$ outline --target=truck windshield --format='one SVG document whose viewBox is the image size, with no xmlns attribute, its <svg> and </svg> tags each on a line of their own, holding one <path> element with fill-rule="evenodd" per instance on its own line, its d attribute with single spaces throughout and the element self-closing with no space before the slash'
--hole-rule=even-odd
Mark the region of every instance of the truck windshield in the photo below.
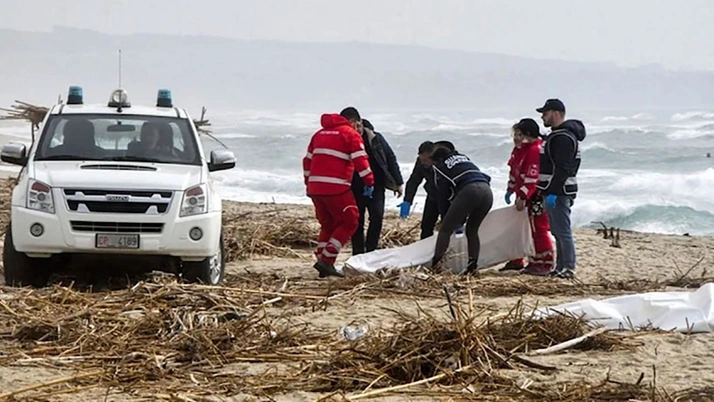
<svg viewBox="0 0 714 402">
<path fill-rule="evenodd" d="M 96 160 L 148 162 L 195 165 L 201 165 L 200 155 L 194 135 L 187 120 L 178 118 L 132 115 L 113 116 L 105 115 L 73 114 L 52 116 L 48 120 L 38 145 L 35 160 Z"/>
</svg>

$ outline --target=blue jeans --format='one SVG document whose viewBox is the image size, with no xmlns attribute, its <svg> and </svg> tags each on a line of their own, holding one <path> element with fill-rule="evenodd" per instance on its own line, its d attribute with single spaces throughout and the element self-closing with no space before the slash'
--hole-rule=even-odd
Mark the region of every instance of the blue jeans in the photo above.
<svg viewBox="0 0 714 402">
<path fill-rule="evenodd" d="M 576 265 L 576 252 L 575 245 L 572 233 L 570 215 L 574 200 L 572 196 L 558 196 L 554 208 L 546 207 L 549 220 L 551 231 L 556 241 L 556 270 L 561 270 L 565 268 L 575 269 Z"/>
</svg>

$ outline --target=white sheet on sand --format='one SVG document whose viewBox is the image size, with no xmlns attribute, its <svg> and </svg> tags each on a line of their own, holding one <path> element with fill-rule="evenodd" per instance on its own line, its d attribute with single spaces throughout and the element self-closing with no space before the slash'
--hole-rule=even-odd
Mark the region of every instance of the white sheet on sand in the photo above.
<svg viewBox="0 0 714 402">
<path fill-rule="evenodd" d="M 534 254 L 534 248 L 527 211 L 518 211 L 512 206 L 489 211 L 479 230 L 479 235 L 481 246 L 478 262 L 478 268 L 488 267 L 514 259 L 525 257 Z M 343 266 L 335 266 L 347 275 L 353 275 L 375 272 L 386 269 L 400 269 L 418 266 L 430 266 L 434 251 L 437 234 L 427 238 L 402 247 L 377 250 L 371 252 L 350 257 Z M 467 245 L 467 238 L 463 235 L 452 235 L 449 249 L 443 264 L 454 272 L 459 273 L 464 270 L 468 262 Z"/>
<path fill-rule="evenodd" d="M 714 283 L 707 283 L 695 291 L 665 292 L 653 292 L 621 296 L 597 301 L 592 299 L 587 299 L 537 310 L 542 315 L 554 314 L 566 312 L 578 316 L 582 316 L 590 322 L 612 329 L 634 329 L 650 326 L 664 330 L 673 330 L 679 332 L 714 332 Z"/>
</svg>

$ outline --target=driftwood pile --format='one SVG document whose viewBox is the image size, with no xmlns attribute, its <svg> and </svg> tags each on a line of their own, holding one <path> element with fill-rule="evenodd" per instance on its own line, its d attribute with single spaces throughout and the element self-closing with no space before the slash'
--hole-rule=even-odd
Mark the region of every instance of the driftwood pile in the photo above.
<svg viewBox="0 0 714 402">
<path fill-rule="evenodd" d="M 281 217 L 276 211 L 261 215 L 260 219 L 256 219 L 255 213 L 249 213 L 235 215 L 227 211 L 223 216 L 224 238 L 227 250 L 227 260 L 241 260 L 256 256 L 292 257 L 301 256 L 296 250 L 306 250 L 316 245 L 317 229 L 304 219 Z"/>
<path fill-rule="evenodd" d="M 493 315 L 488 307 L 472 303 L 477 295 L 499 292 L 495 277 L 465 278 L 432 275 L 417 269 L 334 281 L 287 278 L 276 273 L 242 273 L 229 275 L 223 288 L 180 284 L 164 276 L 115 291 L 88 292 L 69 285 L 36 290 L 0 288 L 0 366 L 60 367 L 78 372 L 51 382 L 13 388 L 0 395 L 32 396 L 46 399 L 55 392 L 79 392 L 95 386 L 159 399 L 188 400 L 246 394 L 269 399 L 278 394 L 298 390 L 330 394 L 334 400 L 356 400 L 400 391 L 404 397 L 450 397 L 456 399 L 543 401 L 576 401 L 675 400 L 642 378 L 636 382 L 619 382 L 611 378 L 595 383 L 577 382 L 556 383 L 534 379 L 548 377 L 561 368 L 537 362 L 539 356 L 573 349 L 603 353 L 636 347 L 635 338 L 592 327 L 578 317 L 560 314 L 537 320 L 521 302 L 509 312 Z M 304 314 L 330 308 L 336 303 L 350 303 L 361 297 L 400 297 L 400 306 L 411 300 L 440 299 L 445 306 L 436 313 L 418 308 L 415 313 L 391 310 L 393 325 L 347 338 L 346 332 L 313 324 Z M 560 285 L 501 278 L 501 287 L 512 288 L 510 295 L 524 289 L 545 293 Z M 618 284 L 618 288 L 645 286 Z M 706 391 L 687 391 L 692 396 Z"/>
<path fill-rule="evenodd" d="M 4 233 L 7 225 L 10 219 L 12 190 L 16 183 L 16 178 L 7 178 L 3 184 L 0 184 L 0 233 Z"/>
<path fill-rule="evenodd" d="M 525 309 L 516 309 L 509 314 L 491 321 L 478 313 L 461 311 L 456 304 L 450 304 L 452 319 L 439 319 L 424 312 L 416 316 L 398 312 L 399 322 L 391 329 L 373 334 L 346 344 L 340 344 L 330 355 L 314 362 L 303 364 L 300 372 L 259 379 L 272 383 L 281 389 L 327 392 L 359 391 L 368 388 L 382 388 L 399 387 L 408 384 L 418 385 L 426 382 L 450 386 L 468 386 L 474 394 L 485 396 L 489 390 L 500 392 L 509 387 L 507 378 L 499 375 L 498 370 L 535 370 L 553 373 L 557 368 L 539 364 L 526 358 L 527 352 L 563 342 L 592 331 L 585 322 L 574 317 L 562 316 L 538 320 L 524 313 Z M 584 350 L 611 350 L 618 347 L 628 347 L 623 338 L 601 332 L 577 346 Z M 512 382 L 513 393 L 522 394 Z M 495 382 L 500 387 L 492 388 Z"/>
<path fill-rule="evenodd" d="M 228 260 L 242 260 L 257 256 L 288 257 L 296 257 L 303 258 L 313 250 L 316 245 L 319 226 L 314 216 L 294 216 L 295 212 L 289 209 L 276 207 L 268 210 L 242 212 L 233 210 L 226 204 L 223 221 Z M 403 221 L 395 219 L 386 219 L 380 242 L 383 248 L 399 247 L 409 244 L 419 239 L 419 223 L 412 221 Z M 349 242 L 344 249 L 349 250 L 351 246 Z"/>
<path fill-rule="evenodd" d="M 0 341 L 12 341 L 0 356 L 0 363 L 18 366 L 40 366 L 63 367 L 78 370 L 80 374 L 65 378 L 65 383 L 78 387 L 97 386 L 181 396 L 192 399 L 204 396 L 243 393 L 263 395 L 295 390 L 335 393 L 354 399 L 387 392 L 397 387 L 428 394 L 421 384 L 440 384 L 443 394 L 480 396 L 484 398 L 512 396 L 524 400 L 575 400 L 603 391 L 603 387 L 580 386 L 525 387 L 508 374 L 524 371 L 551 373 L 558 369 L 530 360 L 537 351 L 586 334 L 587 339 L 574 347 L 584 350 L 609 350 L 634 347 L 630 340 L 602 331 L 596 332 L 579 318 L 563 315 L 536 320 L 521 306 L 500 317 L 489 319 L 471 305 L 464 311 L 447 294 L 450 316 L 441 319 L 423 312 L 416 315 L 394 312 L 396 323 L 391 329 L 370 331 L 350 341 L 332 331 L 289 320 L 289 314 L 271 315 L 266 312 L 264 299 L 272 295 L 241 288 L 219 288 L 171 283 L 160 284 L 141 282 L 131 288 L 119 291 L 88 293 L 65 287 L 0 293 Z M 241 363 L 272 364 L 275 368 L 254 374 L 236 372 L 232 365 Z M 54 382 L 0 394 L 0 398 L 58 385 Z"/>
</svg>

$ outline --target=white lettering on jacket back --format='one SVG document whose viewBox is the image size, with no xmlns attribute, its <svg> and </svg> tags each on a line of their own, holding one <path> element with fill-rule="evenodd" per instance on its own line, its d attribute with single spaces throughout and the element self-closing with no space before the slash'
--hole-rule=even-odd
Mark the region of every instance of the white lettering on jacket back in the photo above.
<svg viewBox="0 0 714 402">
<path fill-rule="evenodd" d="M 467 156 L 463 155 L 455 155 L 448 158 L 444 161 L 445 164 L 448 169 L 452 169 L 455 165 L 460 164 L 458 163 L 470 162 L 469 158 Z"/>
</svg>

